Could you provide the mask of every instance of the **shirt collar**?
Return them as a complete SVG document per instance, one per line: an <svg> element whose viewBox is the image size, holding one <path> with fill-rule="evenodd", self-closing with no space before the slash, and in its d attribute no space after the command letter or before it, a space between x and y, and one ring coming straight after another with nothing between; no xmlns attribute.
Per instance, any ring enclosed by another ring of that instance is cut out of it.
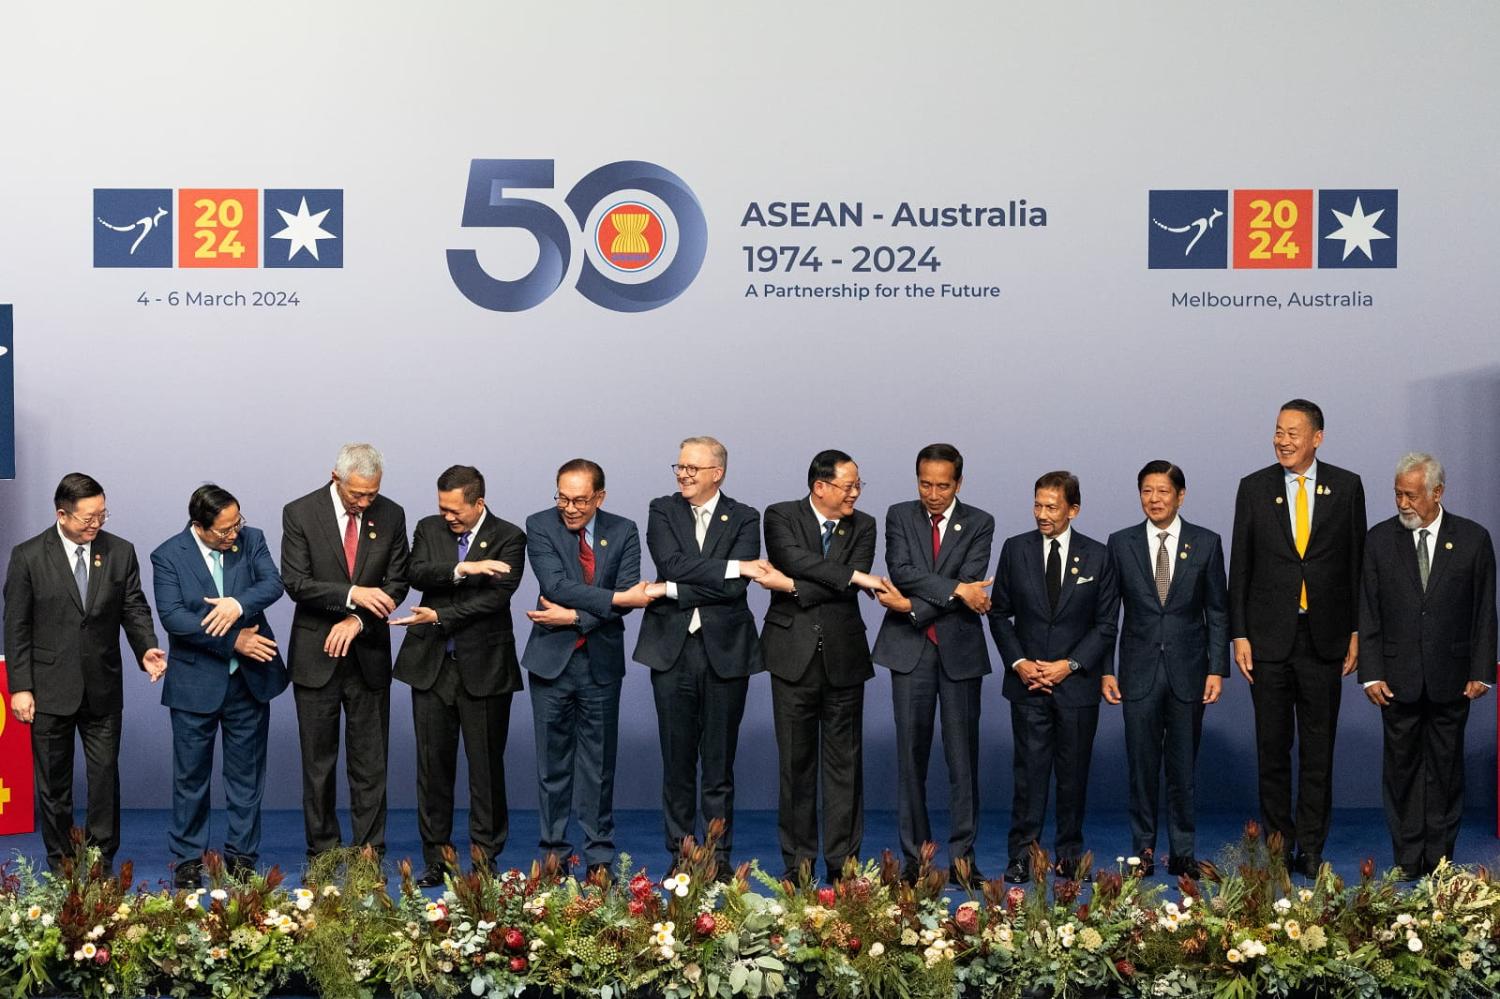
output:
<svg viewBox="0 0 1500 999"><path fill-rule="evenodd" d="M1059 541L1060 549L1068 549L1071 538L1071 525L1063 533L1055 538L1049 538L1041 534L1044 550L1050 549L1050 543L1054 540Z"/></svg>
<svg viewBox="0 0 1500 999"><path fill-rule="evenodd" d="M1300 475L1310 482L1316 481L1318 470L1318 461L1315 459L1306 471ZM1288 469L1284 469L1286 481L1293 483L1300 476L1296 473Z"/></svg>
<svg viewBox="0 0 1500 999"><path fill-rule="evenodd" d="M1437 515L1432 522L1424 527L1418 527L1412 531L1413 537L1419 537L1418 531L1427 530L1430 538L1436 538L1444 516L1444 511L1440 503Z"/></svg>
<svg viewBox="0 0 1500 999"><path fill-rule="evenodd" d="M487 507L481 510L481 514L479 518L475 523L468 531L462 533L468 533L471 541L476 537L487 516ZM463 536L460 533L459 537Z"/></svg>
<svg viewBox="0 0 1500 999"><path fill-rule="evenodd" d="M191 537L198 547L205 560L210 560L214 559L216 554L222 557L224 553L216 549L210 548L202 539L192 524L189 524L187 529Z"/></svg>
<svg viewBox="0 0 1500 999"><path fill-rule="evenodd" d="M955 495L954 498L942 513L943 520L940 523L945 525L951 522L954 511L956 507L957 500ZM921 510L930 522L932 515L924 506Z"/></svg>
<svg viewBox="0 0 1500 999"><path fill-rule="evenodd" d="M92 542L76 542L68 538L63 532L59 521L55 528L71 564L75 557L77 548L81 545L85 552L86 558L92 554L91 550Z"/></svg>
<svg viewBox="0 0 1500 999"><path fill-rule="evenodd" d="M820 512L812 500L811 494L809 494L808 501L809 506L820 528L825 522L832 521L836 526L840 521L841 517L829 517Z"/></svg>
<svg viewBox="0 0 1500 999"><path fill-rule="evenodd" d="M710 517L715 512L721 496L721 492L717 489L710 499L700 505L696 506L690 504L690 508L695 512L696 517L696 510L706 510Z"/></svg>
<svg viewBox="0 0 1500 999"><path fill-rule="evenodd" d="M1181 523L1180 514L1175 516L1173 522L1164 529L1173 540L1180 538L1182 521ZM1148 518L1146 522L1146 526L1148 537L1155 539L1163 529L1158 527Z"/></svg>

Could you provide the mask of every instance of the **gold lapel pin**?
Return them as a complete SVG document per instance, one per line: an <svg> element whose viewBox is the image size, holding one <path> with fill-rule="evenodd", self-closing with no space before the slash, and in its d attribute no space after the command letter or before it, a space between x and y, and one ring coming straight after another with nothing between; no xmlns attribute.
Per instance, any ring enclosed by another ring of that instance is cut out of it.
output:
<svg viewBox="0 0 1500 999"><path fill-rule="evenodd" d="M598 541L601 547L607 547L608 543L608 539L602 538Z"/></svg>
<svg viewBox="0 0 1500 999"><path fill-rule="evenodd" d="M1452 542L1450 541L1445 543L1445 550L1452 550L1454 546Z"/></svg>
<svg viewBox="0 0 1500 999"><path fill-rule="evenodd" d="M377 535L375 531L371 531L368 535L369 539L373 540L377 539Z"/></svg>
<svg viewBox="0 0 1500 999"><path fill-rule="evenodd" d="M1071 569L1071 573L1075 575L1079 574L1079 570L1076 566Z"/></svg>
<svg viewBox="0 0 1500 999"><path fill-rule="evenodd" d="M838 529L836 533L840 536L843 536L845 532L843 529Z"/></svg>
<svg viewBox="0 0 1500 999"><path fill-rule="evenodd" d="M1187 552L1185 550L1178 555L1181 560L1186 560L1188 556Z"/></svg>
<svg viewBox="0 0 1500 999"><path fill-rule="evenodd" d="M238 545L232 545L230 551L236 554L239 550Z"/></svg>
<svg viewBox="0 0 1500 999"><path fill-rule="evenodd" d="M727 522L729 519L727 513L725 514L721 514L720 519L723 522Z"/></svg>
<svg viewBox="0 0 1500 999"><path fill-rule="evenodd" d="M482 541L478 544L480 548L483 549L487 548L488 542L486 541Z"/></svg>
<svg viewBox="0 0 1500 999"><path fill-rule="evenodd" d="M1281 495L1274 498L1277 505L1281 505L1284 503L1284 499Z"/></svg>
<svg viewBox="0 0 1500 999"><path fill-rule="evenodd" d="M94 559L93 565L97 568L102 567L102 557L96 555Z"/></svg>
<svg viewBox="0 0 1500 999"><path fill-rule="evenodd" d="M962 524L953 524L953 531L957 532L962 530Z"/></svg>

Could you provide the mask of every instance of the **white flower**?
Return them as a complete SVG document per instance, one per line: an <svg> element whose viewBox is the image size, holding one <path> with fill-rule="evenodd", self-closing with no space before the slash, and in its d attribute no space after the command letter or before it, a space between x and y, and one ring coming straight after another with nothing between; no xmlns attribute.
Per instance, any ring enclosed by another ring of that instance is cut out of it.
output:
<svg viewBox="0 0 1500 999"><path fill-rule="evenodd" d="M1117 856L1116 860L1117 864L1124 864L1126 858L1123 856Z"/></svg>
<svg viewBox="0 0 1500 999"><path fill-rule="evenodd" d="M43 927L52 927L54 920L53 913L47 912L40 917L40 921Z"/></svg>
<svg viewBox="0 0 1500 999"><path fill-rule="evenodd" d="M1291 902L1288 898L1280 897L1274 903L1274 907L1276 911L1283 914L1289 911L1293 907Z"/></svg>
<svg viewBox="0 0 1500 999"><path fill-rule="evenodd" d="M883 943L877 941L869 947L869 955L874 958L880 957L886 951Z"/></svg>
<svg viewBox="0 0 1500 999"><path fill-rule="evenodd" d="M97 951L97 946L91 942L85 942L80 951L82 955L83 959L93 959Z"/></svg>
<svg viewBox="0 0 1500 999"><path fill-rule="evenodd" d="M295 901L295 907L300 911L307 911L311 909L314 903L313 897L298 897Z"/></svg>
<svg viewBox="0 0 1500 999"><path fill-rule="evenodd" d="M105 928L101 925L96 925L90 929L86 935L86 939L91 940L96 940L104 934Z"/></svg>
<svg viewBox="0 0 1500 999"><path fill-rule="evenodd" d="M325 897L337 897L341 894L339 889L334 884L327 884L321 890L321 894Z"/></svg>
<svg viewBox="0 0 1500 999"><path fill-rule="evenodd" d="M184 903L186 907L193 909L199 908L199 895L195 893L187 895L184 899Z"/></svg>
<svg viewBox="0 0 1500 999"><path fill-rule="evenodd" d="M1126 859L1127 864L1132 867L1136 867L1140 865L1142 860L1137 856L1131 856Z"/></svg>
<svg viewBox="0 0 1500 999"><path fill-rule="evenodd" d="M784 908L778 903L772 903L768 908L769 913L774 917L779 917L784 915Z"/></svg>
<svg viewBox="0 0 1500 999"><path fill-rule="evenodd" d="M1182 909L1186 910L1191 908L1194 900L1191 896L1184 896L1181 905Z"/></svg>
<svg viewBox="0 0 1500 999"><path fill-rule="evenodd" d="M1237 949L1231 948L1227 951L1226 956L1227 960L1231 963L1239 963L1243 961L1243 954Z"/></svg>
<svg viewBox="0 0 1500 999"><path fill-rule="evenodd" d="M1163 907L1166 913L1172 916L1176 916L1180 915L1180 910L1177 904L1171 901L1167 901Z"/></svg>
<svg viewBox="0 0 1500 999"><path fill-rule="evenodd" d="M1304 888L1299 890L1298 897L1299 895L1299 900L1305 903L1311 901L1313 897L1313 893L1308 889Z"/></svg>
<svg viewBox="0 0 1500 999"><path fill-rule="evenodd" d="M1407 939L1407 949L1415 953L1419 952L1424 948L1421 940L1418 936L1412 935Z"/></svg>
<svg viewBox="0 0 1500 999"><path fill-rule="evenodd" d="M660 956L666 960L671 960L674 956L673 946L669 943L661 946L659 950Z"/></svg>
<svg viewBox="0 0 1500 999"><path fill-rule="evenodd" d="M1394 926L1405 926L1409 924L1413 921L1413 917L1408 913L1402 913L1397 916Z"/></svg>
<svg viewBox="0 0 1500 999"><path fill-rule="evenodd" d="M210 892L210 896L214 899L220 901L224 901L228 899L228 892L221 888L215 888Z"/></svg>
<svg viewBox="0 0 1500 999"><path fill-rule="evenodd" d="M918 944L919 940L918 934L911 927L903 929L900 941L902 945L910 947Z"/></svg>
<svg viewBox="0 0 1500 999"><path fill-rule="evenodd" d="M34 921L41 918L43 914L43 910L39 905L33 904L27 909L27 918Z"/></svg>

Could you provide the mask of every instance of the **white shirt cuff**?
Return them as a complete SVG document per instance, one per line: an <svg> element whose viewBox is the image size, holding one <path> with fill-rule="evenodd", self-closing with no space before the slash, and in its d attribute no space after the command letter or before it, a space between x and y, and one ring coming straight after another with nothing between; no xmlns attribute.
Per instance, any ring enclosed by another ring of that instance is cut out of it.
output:
<svg viewBox="0 0 1500 999"><path fill-rule="evenodd" d="M736 559L727 560L724 577L726 580L737 579L740 575L740 560Z"/></svg>
<svg viewBox="0 0 1500 999"><path fill-rule="evenodd" d="M665 582L666 591L665 596L670 599L677 600L678 598L677 584L671 581Z"/></svg>

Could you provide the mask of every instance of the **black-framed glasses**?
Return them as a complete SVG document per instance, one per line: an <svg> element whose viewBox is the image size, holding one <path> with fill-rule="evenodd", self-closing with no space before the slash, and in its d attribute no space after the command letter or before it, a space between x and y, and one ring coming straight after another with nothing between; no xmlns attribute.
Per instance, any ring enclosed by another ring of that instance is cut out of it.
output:
<svg viewBox="0 0 1500 999"><path fill-rule="evenodd" d="M207 532L220 540L227 540L238 535L246 527L246 521L242 516L230 528L222 530L210 526L206 528Z"/></svg>
<svg viewBox="0 0 1500 999"><path fill-rule="evenodd" d="M558 509L563 510L571 508L583 510L599 495L595 492L582 497L566 497L559 493L555 493L553 498Z"/></svg>
<svg viewBox="0 0 1500 999"><path fill-rule="evenodd" d="M697 476L700 472L722 467L723 466L703 466L679 464L675 463L669 466L674 475L692 478Z"/></svg>
<svg viewBox="0 0 1500 999"><path fill-rule="evenodd" d="M98 527L103 525L109 518L109 511L105 509L96 514L86 516L81 516L72 511L63 511L65 515L85 527Z"/></svg>

